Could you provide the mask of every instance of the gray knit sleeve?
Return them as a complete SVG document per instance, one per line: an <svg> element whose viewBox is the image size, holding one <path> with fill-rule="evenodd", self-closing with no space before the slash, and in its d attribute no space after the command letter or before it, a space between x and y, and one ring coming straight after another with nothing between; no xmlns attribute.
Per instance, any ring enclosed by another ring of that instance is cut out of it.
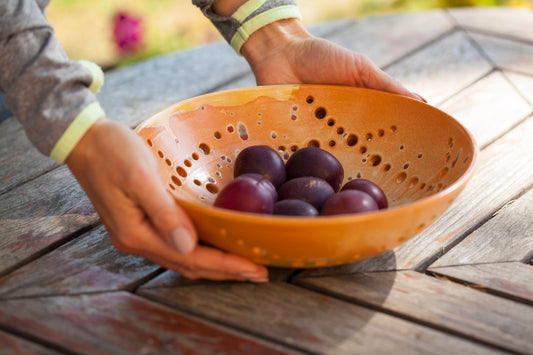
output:
<svg viewBox="0 0 533 355"><path fill-rule="evenodd" d="M223 16L217 15L213 10L211 5L218 0L192 0L193 4L200 8L203 13L213 24L218 30L227 42L239 53L241 45L245 42L249 35L262 26L276 20L291 18L300 18L296 0L250 0L238 9L234 15L230 16Z"/></svg>
<svg viewBox="0 0 533 355"><path fill-rule="evenodd" d="M96 102L96 97L88 88L94 80L91 72L78 62L69 60L57 40L51 26L42 13L41 8L49 1L21 0L1 0L0 5L0 90L6 93L7 105L24 127L29 140L45 155L49 155L60 138L80 112L89 105Z"/></svg>

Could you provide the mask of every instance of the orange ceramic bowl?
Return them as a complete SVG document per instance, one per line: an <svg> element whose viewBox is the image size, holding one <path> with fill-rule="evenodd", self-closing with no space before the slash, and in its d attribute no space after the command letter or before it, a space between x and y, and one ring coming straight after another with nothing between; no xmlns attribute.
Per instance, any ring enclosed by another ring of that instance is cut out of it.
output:
<svg viewBox="0 0 533 355"><path fill-rule="evenodd" d="M283 85L239 89L213 93L189 99L171 106L143 122L136 130L157 157L168 190L193 219L201 241L262 264L286 267L317 267L343 264L374 256L398 246L434 222L451 204L463 188L472 174L477 155L477 146L471 134L453 118L432 106L401 96L367 89L322 85ZM212 206L218 192L233 179L233 164L238 153L246 146L265 144L274 148L285 161L298 149L312 145L330 151L342 164L345 171L344 182L361 177L377 183L386 193L390 207L385 210L360 214L312 217L270 216L226 210Z"/></svg>

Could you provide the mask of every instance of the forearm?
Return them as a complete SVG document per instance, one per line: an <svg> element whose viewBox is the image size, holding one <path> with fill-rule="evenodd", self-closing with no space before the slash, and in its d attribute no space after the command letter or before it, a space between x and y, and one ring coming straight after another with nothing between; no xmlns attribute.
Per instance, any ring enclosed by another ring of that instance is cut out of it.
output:
<svg viewBox="0 0 533 355"><path fill-rule="evenodd" d="M85 116L102 115L101 109L94 109L97 105L95 96L89 89L94 79L92 73L79 63L69 60L55 37L51 26L42 14L41 9L34 0L3 0L0 5L0 77L0 90L7 94L7 105L23 125L30 140L43 154L50 155L61 140L65 132L80 113ZM61 147L58 161L63 160L71 147L64 149ZM39 1L39 6L44 6L48 1ZM83 111L92 104L92 108L83 113Z"/></svg>

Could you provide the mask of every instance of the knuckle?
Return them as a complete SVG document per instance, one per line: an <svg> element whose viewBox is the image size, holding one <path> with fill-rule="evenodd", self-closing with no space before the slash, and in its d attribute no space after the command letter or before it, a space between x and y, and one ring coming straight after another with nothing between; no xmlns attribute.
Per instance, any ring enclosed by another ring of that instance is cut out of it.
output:
<svg viewBox="0 0 533 355"><path fill-rule="evenodd" d="M152 170L147 167L148 166L140 165L137 164L130 167L132 168L126 170L122 177L122 182L126 188L136 188L140 186L150 180L152 175Z"/></svg>

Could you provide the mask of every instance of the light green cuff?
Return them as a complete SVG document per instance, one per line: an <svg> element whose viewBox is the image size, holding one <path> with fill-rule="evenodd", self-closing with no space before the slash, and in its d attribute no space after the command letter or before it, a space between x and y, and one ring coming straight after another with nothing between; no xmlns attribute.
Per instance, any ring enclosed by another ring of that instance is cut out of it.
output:
<svg viewBox="0 0 533 355"><path fill-rule="evenodd" d="M60 138L52 150L50 157L58 163L63 164L66 159L76 145L92 125L95 122L100 118L104 117L106 115L98 102L94 102L83 109L73 121Z"/></svg>
<svg viewBox="0 0 533 355"><path fill-rule="evenodd" d="M232 17L240 23L241 23L249 16L258 9L264 4L266 0L248 0L235 11L231 17Z"/></svg>
<svg viewBox="0 0 533 355"><path fill-rule="evenodd" d="M78 62L84 66L91 74L93 79L89 88L93 93L97 93L103 85L104 81L104 74L102 70L98 65L93 62L86 60L79 60Z"/></svg>
<svg viewBox="0 0 533 355"><path fill-rule="evenodd" d="M241 56L240 50L243 45L252 33L269 24L279 20L291 18L296 18L301 19L301 15L298 7L293 5L286 5L268 10L252 18L243 24L241 26L237 31L231 40L230 45Z"/></svg>

